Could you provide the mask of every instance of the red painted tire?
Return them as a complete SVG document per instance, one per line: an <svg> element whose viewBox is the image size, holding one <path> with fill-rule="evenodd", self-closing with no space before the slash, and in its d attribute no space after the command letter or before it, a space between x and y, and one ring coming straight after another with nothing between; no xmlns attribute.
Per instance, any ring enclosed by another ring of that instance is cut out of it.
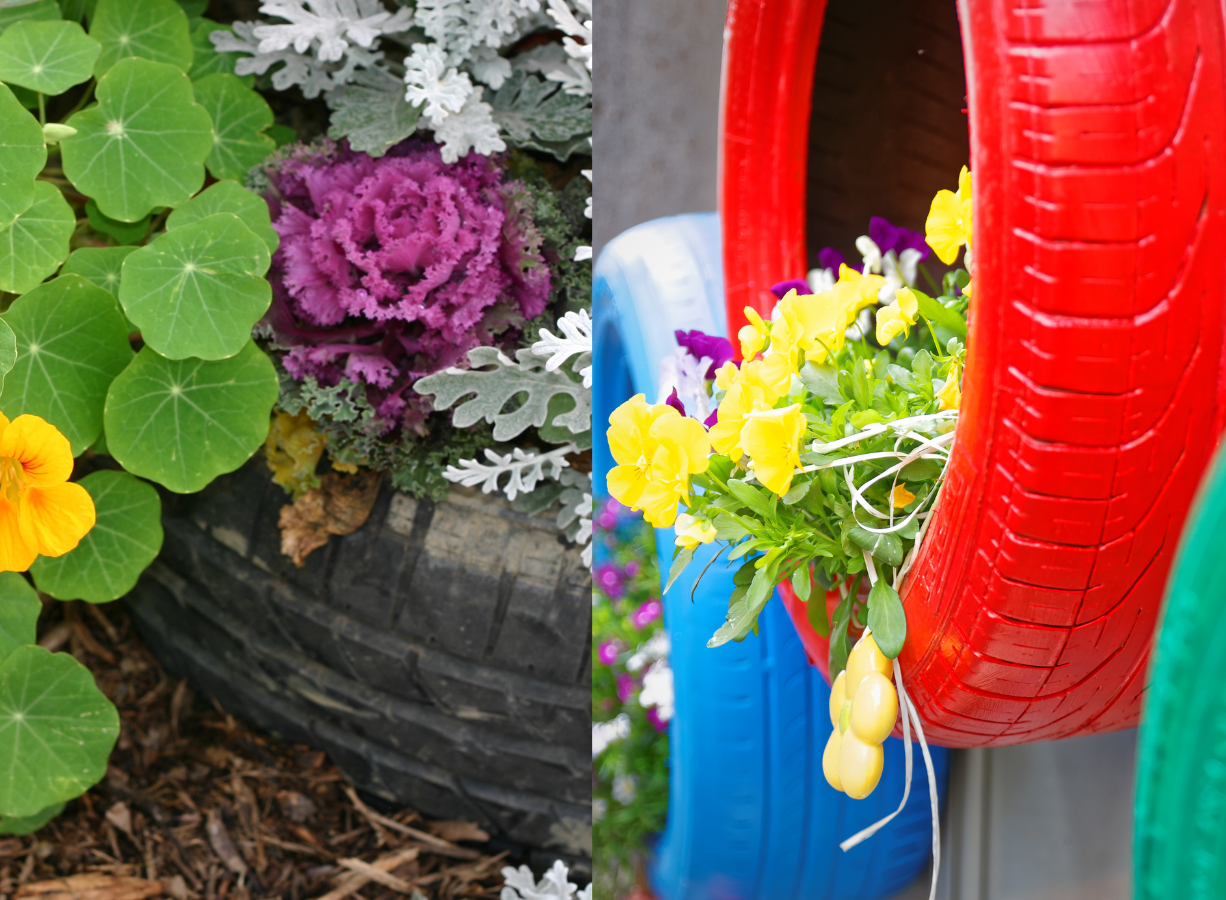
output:
<svg viewBox="0 0 1226 900"><path fill-rule="evenodd" d="M1124 728L1136 724L1160 598L1187 509L1223 427L1223 281L1226 276L1226 112L1222 6L1187 0L959 0L966 67L975 193L975 290L962 414L942 500L923 551L903 590L910 632L900 662L932 741L954 747L1006 745ZM814 0L733 0L728 11L722 192L730 334L740 328L746 303L768 311L770 283L803 275L805 256L803 206L810 85L824 5ZM808 622L794 615L803 638Z"/></svg>

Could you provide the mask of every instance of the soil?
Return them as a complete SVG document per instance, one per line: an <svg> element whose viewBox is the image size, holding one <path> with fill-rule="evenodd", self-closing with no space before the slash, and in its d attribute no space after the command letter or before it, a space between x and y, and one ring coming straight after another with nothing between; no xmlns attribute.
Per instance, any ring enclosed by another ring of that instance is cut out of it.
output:
<svg viewBox="0 0 1226 900"><path fill-rule="evenodd" d="M363 801L323 753L252 731L162 669L136 635L121 602L104 606L47 601L39 630L42 646L68 652L92 670L101 689L119 709L122 728L106 777L34 836L0 838L0 898L137 900L161 895L179 900L241 900L266 897L386 900L390 898L498 898L502 867L520 861L488 847L488 836L472 823L425 821L411 809L377 810Z"/></svg>

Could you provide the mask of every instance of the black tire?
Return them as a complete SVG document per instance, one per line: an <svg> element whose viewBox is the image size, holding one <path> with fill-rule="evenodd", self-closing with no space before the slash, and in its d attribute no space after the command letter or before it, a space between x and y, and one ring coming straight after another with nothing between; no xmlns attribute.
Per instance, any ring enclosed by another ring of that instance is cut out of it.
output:
<svg viewBox="0 0 1226 900"><path fill-rule="evenodd" d="M301 570L280 554L277 516L286 499L259 458L192 497L165 497L165 546L127 601L142 635L166 667L217 699L227 711L287 739L323 748L363 791L436 817L473 819L503 840L582 863L591 854L590 759L590 572L548 519L519 515L498 499L457 488L444 503L419 502L384 486L366 526L315 551Z"/></svg>

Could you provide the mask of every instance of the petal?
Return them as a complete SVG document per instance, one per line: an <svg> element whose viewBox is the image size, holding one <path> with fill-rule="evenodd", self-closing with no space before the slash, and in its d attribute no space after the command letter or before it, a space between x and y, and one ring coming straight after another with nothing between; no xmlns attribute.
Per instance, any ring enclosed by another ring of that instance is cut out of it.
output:
<svg viewBox="0 0 1226 900"><path fill-rule="evenodd" d="M31 488L23 500L20 510L20 527L27 540L35 545L39 554L51 557L58 557L73 549L95 524L95 508L92 498L84 488L74 483L64 483L45 488Z"/></svg>
<svg viewBox="0 0 1226 900"><path fill-rule="evenodd" d="M620 503L628 507L634 507L637 503L647 482L641 469L635 465L620 465L611 469L606 476L606 483L609 493Z"/></svg>
<svg viewBox="0 0 1226 900"><path fill-rule="evenodd" d="M52 425L39 417L27 414L17 417L0 435L0 458L15 458L23 465L26 486L49 486L64 483L72 473L73 458L69 441Z"/></svg>
<svg viewBox="0 0 1226 900"><path fill-rule="evenodd" d="M896 304L908 325L915 325L918 309L918 300L909 288L903 287L898 290L896 297Z"/></svg>
<svg viewBox="0 0 1226 900"><path fill-rule="evenodd" d="M652 480L647 484L640 498L638 506L643 510L645 519L655 527L663 528L672 526L676 518L679 498L673 486L665 482Z"/></svg>
<svg viewBox="0 0 1226 900"><path fill-rule="evenodd" d="M651 436L660 441L662 445L672 444L685 455L687 471L677 472L678 477L706 471L711 450L710 440L707 432L697 420L685 416L658 420L652 425Z"/></svg>
<svg viewBox="0 0 1226 900"><path fill-rule="evenodd" d="M0 496L0 571L14 571L18 572L27 570L37 556L36 547L22 534L17 507Z"/></svg>

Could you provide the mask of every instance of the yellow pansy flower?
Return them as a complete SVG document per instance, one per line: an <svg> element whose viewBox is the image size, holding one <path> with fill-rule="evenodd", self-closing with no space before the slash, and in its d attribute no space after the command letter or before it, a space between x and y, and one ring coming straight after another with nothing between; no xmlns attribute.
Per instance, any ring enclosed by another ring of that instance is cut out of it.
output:
<svg viewBox="0 0 1226 900"><path fill-rule="evenodd" d="M26 571L38 556L58 557L74 549L95 523L95 508L89 493L81 486L67 481L73 470L73 458L69 441L51 424L36 416L23 414L11 422L0 413L0 571Z"/></svg>
<svg viewBox="0 0 1226 900"><path fill-rule="evenodd" d="M850 327L859 311L877 302L879 290L887 283L883 276L874 274L864 274L853 268L841 263L839 273L839 281L834 288L838 293L840 284L844 285L842 291L846 317L846 325ZM855 294L851 294L851 286L855 287Z"/></svg>
<svg viewBox="0 0 1226 900"><path fill-rule="evenodd" d="M677 518L674 528L676 535L675 544L683 548L692 549L701 544L711 543L716 536L716 531L713 525L708 521L697 518L686 513L681 513Z"/></svg>
<svg viewBox="0 0 1226 900"><path fill-rule="evenodd" d="M649 480L651 462L658 443L650 434L651 425L661 416L679 416L677 410L665 404L648 405L643 394L638 394L619 406L609 417L610 427L607 432L611 453L618 464L607 474L607 486L611 495L624 505L634 508Z"/></svg>
<svg viewBox="0 0 1226 900"><path fill-rule="evenodd" d="M634 508L643 510L645 519L655 527L670 527L675 521L678 503L689 503L689 476L705 472L708 467L711 445L706 429L695 419L677 415L662 416L654 421L650 428L650 438L657 441L646 484Z"/></svg>
<svg viewBox="0 0 1226 900"><path fill-rule="evenodd" d="M784 318L794 322L798 330L795 342L804 350L808 361L820 362L825 359L827 352L837 353L843 344L846 327L844 323L845 308L836 298L833 290L816 295L797 295L794 290L787 293L780 303L781 314Z"/></svg>
<svg viewBox="0 0 1226 900"><path fill-rule="evenodd" d="M964 244L970 247L972 239L972 188L971 175L965 165L960 172L958 191L941 190L934 196L925 225L927 242L935 251L939 259L947 265L953 263L957 256L959 248Z"/></svg>
<svg viewBox="0 0 1226 900"><path fill-rule="evenodd" d="M709 438L715 451L734 460L739 459L743 453L740 442L742 429L747 421L746 416L755 409L768 409L775 400L762 385L751 378L738 380L726 392L718 408L718 421L709 429ZM748 362L746 366L754 365Z"/></svg>
<svg viewBox="0 0 1226 900"><path fill-rule="evenodd" d="M941 401L940 410L953 410L959 408L961 395L960 386L960 372L958 366L955 362L944 386L935 396Z"/></svg>
<svg viewBox="0 0 1226 900"><path fill-rule="evenodd" d="M807 422L797 405L781 409L764 411L751 416L742 430L741 442L745 452L752 460L753 470L757 480L773 492L781 496L790 488L795 469L799 466L799 444Z"/></svg>
<svg viewBox="0 0 1226 900"><path fill-rule="evenodd" d="M894 302L877 310L876 318L876 336L878 343L884 346L900 333L909 334L909 327L915 324L918 311L918 301L910 289L906 287L898 288Z"/></svg>
<svg viewBox="0 0 1226 900"><path fill-rule="evenodd" d="M718 389L725 391L739 378L739 368L733 361L728 361L716 371L715 384Z"/></svg>
<svg viewBox="0 0 1226 900"><path fill-rule="evenodd" d="M894 487L891 496L891 503L894 508L900 508L904 507L916 499L916 495L909 491L904 484L899 484Z"/></svg>
<svg viewBox="0 0 1226 900"><path fill-rule="evenodd" d="M769 328L757 312L750 307L745 307L745 313L750 323L742 327L738 333L741 345L743 360L751 360L765 347L769 334Z"/></svg>
<svg viewBox="0 0 1226 900"><path fill-rule="evenodd" d="M972 289L973 281L968 281L968 284L962 288L962 293L970 300L972 297Z"/></svg>

